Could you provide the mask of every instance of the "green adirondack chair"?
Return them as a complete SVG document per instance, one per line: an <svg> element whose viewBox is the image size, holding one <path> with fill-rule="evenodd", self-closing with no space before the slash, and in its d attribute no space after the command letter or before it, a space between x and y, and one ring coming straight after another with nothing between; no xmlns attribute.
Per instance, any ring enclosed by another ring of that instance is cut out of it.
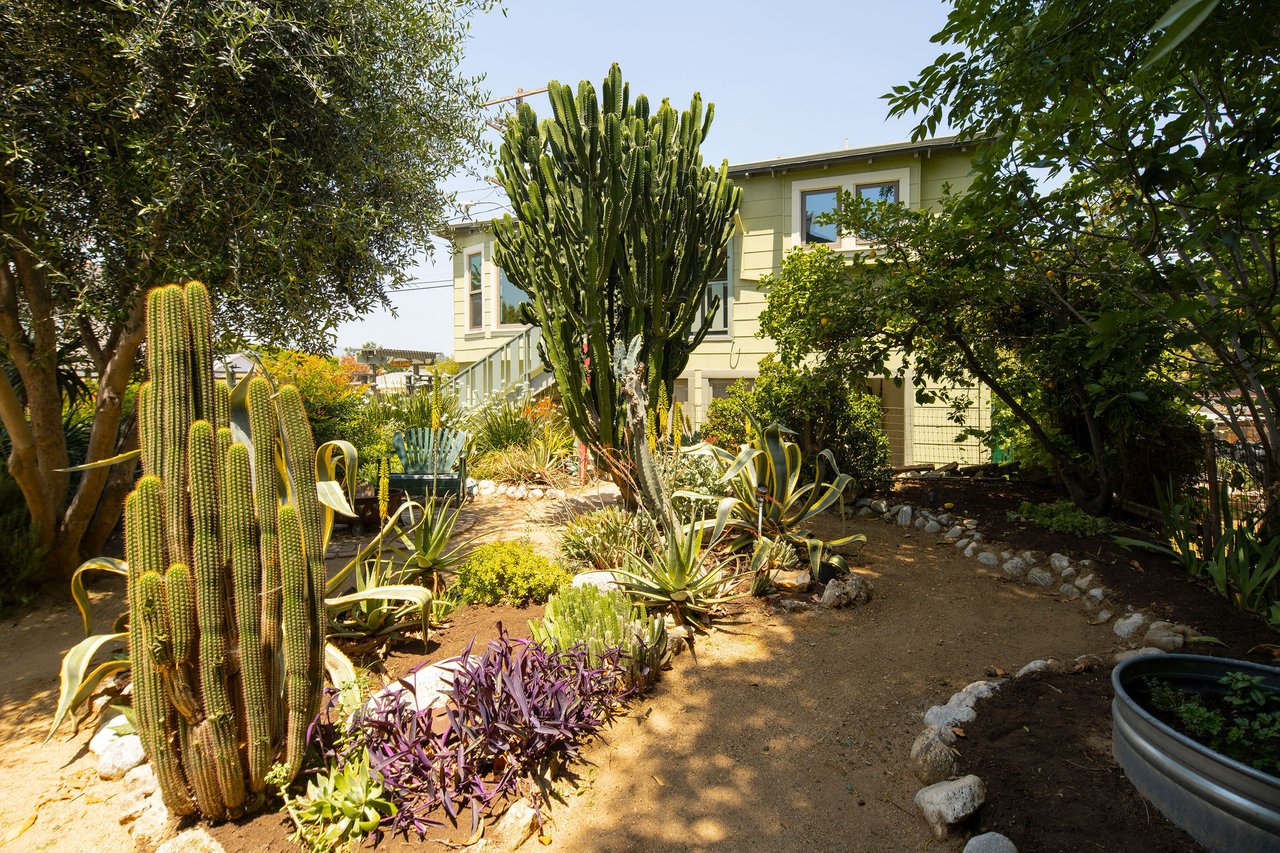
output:
<svg viewBox="0 0 1280 853"><path fill-rule="evenodd" d="M464 498L467 478L466 465L468 435L465 431L449 428L436 429L419 428L394 433L393 444L404 472L389 474L389 486L394 489L402 489L412 497L419 497L455 495L460 499Z"/></svg>

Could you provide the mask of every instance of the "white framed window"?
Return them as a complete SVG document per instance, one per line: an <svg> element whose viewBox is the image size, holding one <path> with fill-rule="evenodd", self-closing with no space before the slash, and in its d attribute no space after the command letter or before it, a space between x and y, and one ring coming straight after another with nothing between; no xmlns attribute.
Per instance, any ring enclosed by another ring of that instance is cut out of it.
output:
<svg viewBox="0 0 1280 853"><path fill-rule="evenodd" d="M730 247L726 255L726 261L721 270L708 284L702 305L695 322L699 326L710 312L711 322L708 331L708 337L718 336L722 337L730 334L731 309L733 292L732 283L732 251Z"/></svg>
<svg viewBox="0 0 1280 853"><path fill-rule="evenodd" d="M464 255L464 273L467 283L468 305L468 329L473 330L478 330L482 328L483 322L483 254L479 250Z"/></svg>
<svg viewBox="0 0 1280 853"><path fill-rule="evenodd" d="M818 224L817 219L836 210L838 191L854 193L863 199L909 204L910 168L901 168L849 175L792 181L793 246L825 244L838 251L851 251L870 247L870 243L850 234L840 234L834 224Z"/></svg>
<svg viewBox="0 0 1280 853"><path fill-rule="evenodd" d="M525 325L520 316L520 306L530 301L529 295L515 286L510 280L503 269L494 264L496 282L495 291L497 303L495 307L496 326L500 328L523 328Z"/></svg>

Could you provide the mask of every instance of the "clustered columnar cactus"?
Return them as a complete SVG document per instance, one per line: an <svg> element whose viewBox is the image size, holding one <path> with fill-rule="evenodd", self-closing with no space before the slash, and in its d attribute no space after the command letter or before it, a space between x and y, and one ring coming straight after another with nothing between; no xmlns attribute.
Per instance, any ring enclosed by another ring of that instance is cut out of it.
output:
<svg viewBox="0 0 1280 853"><path fill-rule="evenodd" d="M688 109L679 113L665 101L653 112L643 94L632 102L617 65L613 65L598 97L591 83L581 82L576 99L570 87L553 81L547 85L553 117L540 123L530 105L522 104L506 130L497 172L517 214L495 223L495 258L513 284L531 296L523 318L542 329L542 361L553 371L568 419L580 441L601 452L602 462L611 468L621 459L609 452L623 447L626 423L610 361L614 347L640 336L650 394L646 407L655 407L661 385L670 399L673 383L709 329L713 310L700 317L709 282L724 266L742 191L728 180L726 163L717 169L703 164L700 148L715 111L695 94ZM629 469L612 470L623 487L630 479Z"/></svg>
<svg viewBox="0 0 1280 853"><path fill-rule="evenodd" d="M268 378L253 375L233 388L213 378L210 302L203 284L157 288L148 297L148 380L138 392L143 474L124 507L135 721L167 806L177 815L197 812L210 819L235 816L261 804L269 768L283 761L291 779L301 765L307 727L320 705L324 662L324 581L322 515L316 492L315 447L300 396L292 385L273 390Z"/></svg>

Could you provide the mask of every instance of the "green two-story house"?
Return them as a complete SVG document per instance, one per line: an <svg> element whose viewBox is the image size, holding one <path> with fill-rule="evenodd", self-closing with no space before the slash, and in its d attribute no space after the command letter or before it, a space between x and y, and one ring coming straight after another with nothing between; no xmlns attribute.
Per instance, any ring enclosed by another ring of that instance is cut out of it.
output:
<svg viewBox="0 0 1280 853"><path fill-rule="evenodd" d="M728 173L744 192L724 274L709 286L708 306L719 296L709 335L692 355L675 391L696 425L712 399L723 396L733 381L755 377L761 358L775 350L772 340L759 334L759 316L767 301L760 279L780 270L784 254L796 247L821 244L849 254L871 248L853 235L839 235L833 226L815 224L817 217L834 209L838 189L926 209L937 203L945 183L962 192L970 181L974 143L946 136L912 143L898 143L732 165ZM460 382L464 393L476 399L520 382L537 389L550 380L537 361L536 330L519 324L518 305L526 298L493 262L493 236L489 222L457 223L450 234L454 249L454 358L461 364ZM987 453L976 440L955 441L962 428L948 420L949 405L917 405L911 387L899 387L885 377L867 377L870 390L881 398L885 411L884 422L893 450L893 465L985 461ZM967 425L987 427L990 415L990 394L976 386L966 392L971 400Z"/></svg>

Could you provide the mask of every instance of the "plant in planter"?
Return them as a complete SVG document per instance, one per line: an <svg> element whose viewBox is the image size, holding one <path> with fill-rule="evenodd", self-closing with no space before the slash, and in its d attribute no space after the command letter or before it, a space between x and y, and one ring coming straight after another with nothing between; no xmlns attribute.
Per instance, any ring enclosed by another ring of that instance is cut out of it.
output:
<svg viewBox="0 0 1280 853"><path fill-rule="evenodd" d="M1135 787L1167 817L1211 851L1272 851L1280 831L1280 778L1198 741L1179 726L1212 740L1222 736L1224 749L1233 750L1247 737L1257 745L1253 757L1275 762L1275 710L1249 714L1241 711L1275 708L1280 696L1280 669L1250 662L1181 654L1169 654L1127 659L1113 670L1113 753Z"/></svg>

